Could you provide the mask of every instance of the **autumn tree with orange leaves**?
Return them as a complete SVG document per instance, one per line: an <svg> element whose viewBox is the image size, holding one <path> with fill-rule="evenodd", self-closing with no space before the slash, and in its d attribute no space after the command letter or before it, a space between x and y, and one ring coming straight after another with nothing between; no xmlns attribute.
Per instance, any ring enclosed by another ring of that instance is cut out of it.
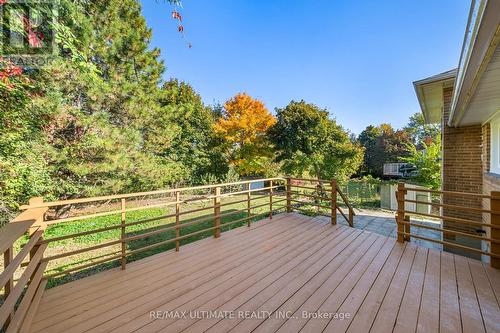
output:
<svg viewBox="0 0 500 333"><path fill-rule="evenodd" d="M276 123L275 117L270 113L262 102L244 93L240 93L229 100L225 103L222 116L215 125L215 131L227 141L231 157L231 162L236 168L241 175L262 175L272 162L273 158L273 149L266 136L267 130Z"/></svg>

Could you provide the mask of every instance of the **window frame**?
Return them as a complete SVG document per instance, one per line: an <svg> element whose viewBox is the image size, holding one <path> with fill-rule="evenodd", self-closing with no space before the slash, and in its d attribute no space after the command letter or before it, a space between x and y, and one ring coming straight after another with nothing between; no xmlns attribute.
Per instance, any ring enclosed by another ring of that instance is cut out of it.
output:
<svg viewBox="0 0 500 333"><path fill-rule="evenodd" d="M500 175L500 114L497 114L490 122L490 148L489 155L490 153L489 160L489 172L494 173Z"/></svg>

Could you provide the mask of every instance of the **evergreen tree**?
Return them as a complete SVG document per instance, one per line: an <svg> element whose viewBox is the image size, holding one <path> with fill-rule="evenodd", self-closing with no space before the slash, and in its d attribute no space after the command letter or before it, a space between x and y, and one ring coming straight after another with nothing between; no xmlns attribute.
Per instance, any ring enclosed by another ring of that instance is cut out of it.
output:
<svg viewBox="0 0 500 333"><path fill-rule="evenodd" d="M190 85L184 82L180 82L174 78L163 84L161 91L160 102L163 112L168 115L169 121L175 128L176 134L170 146L163 151L162 155L171 160L181 164L188 174L191 183L197 183L203 178L205 174L209 173L218 178L227 173L227 161L216 156L222 153L217 147L218 140L213 132L214 120L211 108L204 105L201 98Z"/></svg>
<svg viewBox="0 0 500 333"><path fill-rule="evenodd" d="M191 171L172 154L173 149L180 142L190 143L179 124L172 121L179 114L173 114L160 102L164 96L159 86L164 68L157 49L149 49L151 32L142 16L139 2L135 0L99 0L88 2L62 0L59 9L59 20L55 27L58 32L59 54L52 63L38 70L31 70L29 75L23 74L24 84L12 81L0 86L1 122L0 165L2 169L0 198L8 207L15 208L20 203L25 203L30 196L43 196L47 199L65 198L159 188L188 179ZM11 116L16 116L19 123L13 126Z"/></svg>
<svg viewBox="0 0 500 333"><path fill-rule="evenodd" d="M172 142L175 132L171 130L170 120L158 103L159 93L158 86L164 67L158 59L159 50L148 50L151 34L142 16L139 3L134 0L120 1L95 1L83 3L67 3L67 21L76 16L80 24L71 29L84 60L92 66L81 66L81 60L76 62L73 52L62 58L59 63L45 69L46 76L46 94L39 103L49 104L54 111L48 125L53 131L49 137L52 148L51 160L54 174L54 181L59 183L57 197L76 196L159 188L180 180L187 175L182 166L158 154L159 146L167 146Z"/></svg>

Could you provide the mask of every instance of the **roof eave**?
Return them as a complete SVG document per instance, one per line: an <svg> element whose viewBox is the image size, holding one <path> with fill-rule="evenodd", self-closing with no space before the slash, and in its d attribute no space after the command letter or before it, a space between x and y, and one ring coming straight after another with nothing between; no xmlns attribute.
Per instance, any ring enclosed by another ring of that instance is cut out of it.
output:
<svg viewBox="0 0 500 333"><path fill-rule="evenodd" d="M420 107L424 117L425 122L429 124L439 122L437 119L441 117L441 109L437 111L435 110L429 110L427 106L429 104L428 97L424 92L424 87L432 88L436 89L438 87L441 89L447 86L453 86L456 76L456 69L455 69L423 79L413 82L414 87ZM443 105L442 94L441 94L439 104ZM436 112L439 112L439 115L436 115ZM437 103L429 103L431 104L435 104Z"/></svg>
<svg viewBox="0 0 500 333"><path fill-rule="evenodd" d="M448 124L450 127L459 126L462 119L467 111L468 106L493 52L500 39L500 28L498 15L500 12L500 2L483 0L479 0L472 3L461 53L456 84L453 96Z"/></svg>

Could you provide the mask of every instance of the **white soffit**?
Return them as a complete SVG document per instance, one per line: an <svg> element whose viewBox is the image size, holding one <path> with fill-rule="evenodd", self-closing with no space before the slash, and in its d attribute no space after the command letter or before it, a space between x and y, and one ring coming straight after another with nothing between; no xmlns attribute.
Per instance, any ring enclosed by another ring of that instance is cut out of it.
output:
<svg viewBox="0 0 500 333"><path fill-rule="evenodd" d="M448 126L463 126L483 123L488 121L499 108L498 99L494 97L500 95L498 68L498 46L500 42L500 0L473 0L472 4L461 54L456 84L452 100L451 109Z"/></svg>
<svg viewBox="0 0 500 333"><path fill-rule="evenodd" d="M478 124L482 124L489 121L494 114L500 110L500 44L496 49L481 78L475 90L472 98L458 124L460 126L464 126Z"/></svg>
<svg viewBox="0 0 500 333"><path fill-rule="evenodd" d="M413 82L425 121L429 124L441 122L443 103L443 88L453 86L456 74L456 69L455 69L432 76L428 78Z"/></svg>

